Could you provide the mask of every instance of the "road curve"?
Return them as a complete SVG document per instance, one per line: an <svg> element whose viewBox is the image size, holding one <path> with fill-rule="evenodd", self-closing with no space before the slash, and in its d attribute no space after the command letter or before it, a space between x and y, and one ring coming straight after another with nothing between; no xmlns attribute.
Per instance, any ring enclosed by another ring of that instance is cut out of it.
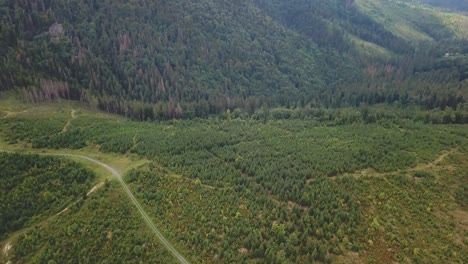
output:
<svg viewBox="0 0 468 264"><path fill-rule="evenodd" d="M128 187L122 178L122 177L118 171L110 166L99 161L82 155L66 154L44 154L46 153L40 155L59 156L72 157L86 160L102 167L114 175L123 187L127 195L132 201L137 208L144 220L155 234L163 245L183 264L190 264L170 243L163 235L156 226L141 206ZM7 151L0 150L0 152L9 152Z"/></svg>

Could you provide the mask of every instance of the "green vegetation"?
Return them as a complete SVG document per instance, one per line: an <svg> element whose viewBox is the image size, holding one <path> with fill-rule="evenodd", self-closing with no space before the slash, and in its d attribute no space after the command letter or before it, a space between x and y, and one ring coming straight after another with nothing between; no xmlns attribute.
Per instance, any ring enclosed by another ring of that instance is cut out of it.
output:
<svg viewBox="0 0 468 264"><path fill-rule="evenodd" d="M403 1L381 0L376 1L364 0L357 0L360 9L371 17L380 24L384 26L387 30L393 33L398 37L410 43L438 41L452 37L455 32L451 32L436 15L443 12L439 10L431 10L411 3L404 3Z"/></svg>
<svg viewBox="0 0 468 264"><path fill-rule="evenodd" d="M432 116L444 116L444 111L427 111L375 106L358 109L309 109L311 113L301 109L273 109L267 114L227 113L224 117L155 123L131 121L99 114L83 109L76 110L79 114L70 122L65 132L57 125L54 133L49 132L55 121L49 118L53 110L28 109L35 115L24 114L0 120L2 138L26 147L75 148L74 142L83 142L88 152L96 145L102 152L146 158L151 162L127 172L125 179L139 201L168 239L190 259L199 262L227 263L248 261L260 263L352 261L353 257L368 263L396 261L433 262L454 262L467 257L465 225L462 220L466 213L464 205L466 200L468 137L466 124L431 124ZM19 260L37 254L48 232L59 238L66 237L46 229ZM77 233L89 225L87 207L76 211ZM128 238L127 248L141 247L150 237L141 239ZM60 250L60 256L69 259L80 247ZM81 238L81 243L96 247L96 242ZM104 198L93 205L109 208ZM51 254L40 251L43 261ZM58 226L70 226L70 222L58 222ZM108 232L95 228L104 237ZM151 259L152 253L148 252L143 259ZM109 254L108 248L99 253ZM124 254L122 248L115 251Z"/></svg>
<svg viewBox="0 0 468 264"><path fill-rule="evenodd" d="M457 201L461 206L465 206L465 208L468 201L468 185L465 183L460 186L457 191Z"/></svg>
<svg viewBox="0 0 468 264"><path fill-rule="evenodd" d="M277 98L297 97L316 92L327 84L345 82L358 77L357 71L348 71L343 68L354 69L352 61L347 57L336 53L326 54L318 50L314 44L273 22L249 2L215 1L188 2L184 0L172 1L133 2L119 1L63 1L42 1L37 5L27 1L0 1L2 22L0 48L5 59L0 66L2 89L20 88L26 101L46 101L57 98L69 98L80 99L109 111L138 117L143 107L146 112L145 119L160 117L168 118L222 112L227 109L251 104L267 96ZM329 59L335 61L332 65L324 67ZM17 57L17 49L21 50L21 56Z"/></svg>
<svg viewBox="0 0 468 264"><path fill-rule="evenodd" d="M198 0L111 1L83 0L0 0L0 148L22 153L29 151L40 155L0 153L0 238L3 249L0 262L29 263L71 262L76 263L170 263L175 261L148 229L124 193L103 169L91 164L42 155L68 153L88 156L102 161L121 172L138 201L165 236L186 258L195 263L393 263L461 263L468 258L468 195L468 19L463 1L415 0ZM103 187L90 195L86 193L97 180ZM120 116L99 113L98 109Z"/></svg>
<svg viewBox="0 0 468 264"><path fill-rule="evenodd" d="M170 230L175 228L177 236L172 238L185 248L192 248L207 260L216 256L221 262L241 262L248 259L271 263L280 262L288 259L293 262L319 260L323 261L327 258L326 254L335 246L339 246L339 242L331 239L339 233L350 235L360 219L360 211L353 201L348 200L344 191L336 188L334 184L324 179L319 179L312 186L310 210L291 201L289 206L280 200L273 200L261 185L253 183L235 184L231 187L212 187L203 183L203 181L166 177L156 170L154 173L133 171L127 176L131 187L136 190L137 196L158 221ZM248 178L242 180L248 183Z"/></svg>
<svg viewBox="0 0 468 264"><path fill-rule="evenodd" d="M353 198L357 199L365 212L363 222L370 224L368 234L362 242L367 243L367 261L380 263L394 261L406 262L411 261L418 263L439 262L447 262L462 263L468 256L468 251L465 242L467 238L466 227L466 218L467 212L460 208L463 204L463 198L459 195L464 189L458 185L466 186L468 180L466 154L446 152L447 159L440 159L436 162L420 166L416 170L413 178L411 172L393 172L377 176L350 177L344 176L337 178L337 184L350 191Z"/></svg>
<svg viewBox="0 0 468 264"><path fill-rule="evenodd" d="M344 107L384 103L403 105L419 105L429 109L450 107L455 109L467 100L468 16L432 8L410 1L378 0L292 0L218 1L206 0L193 2L185 0L163 1L70 1L2 0L0 4L0 74L1 90L16 90L24 102L42 102L63 98L79 100L99 109L140 120L166 120L174 118L206 117L240 109L251 114L263 108L286 107ZM82 141L76 147L82 147Z"/></svg>
<svg viewBox="0 0 468 264"><path fill-rule="evenodd" d="M8 234L32 224L47 215L57 213L71 203L80 198L91 188L91 184L94 179L94 174L77 163L54 157L44 157L36 155L24 155L5 153L0 152L0 217L0 239L4 239Z"/></svg>
<svg viewBox="0 0 468 264"><path fill-rule="evenodd" d="M53 217L46 222L29 230L20 236L17 241L13 241L10 255L13 262L30 263L60 263L66 260L72 262L97 263L175 263L170 254L160 245L158 240L151 233L147 231L147 227L136 210L120 188L117 182L109 182L87 199L73 206L66 212L59 216Z"/></svg>

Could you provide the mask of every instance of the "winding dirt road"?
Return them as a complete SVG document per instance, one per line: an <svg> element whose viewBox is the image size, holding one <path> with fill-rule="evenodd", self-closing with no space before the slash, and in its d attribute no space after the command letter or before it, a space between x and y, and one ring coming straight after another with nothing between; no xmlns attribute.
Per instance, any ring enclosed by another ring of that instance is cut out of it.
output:
<svg viewBox="0 0 468 264"><path fill-rule="evenodd" d="M59 156L72 157L86 160L90 162L98 165L105 169L109 172L114 176L115 176L120 183L124 189L127 195L131 200L135 206L136 206L142 217L147 224L160 241L181 263L186 264L190 263L170 244L170 243L163 235L156 226L141 206L128 187L122 178L121 174L115 169L106 164L94 159L84 156L80 155L68 154L40 154L42 155ZM9 152L2 150L0 149L0 152Z"/></svg>

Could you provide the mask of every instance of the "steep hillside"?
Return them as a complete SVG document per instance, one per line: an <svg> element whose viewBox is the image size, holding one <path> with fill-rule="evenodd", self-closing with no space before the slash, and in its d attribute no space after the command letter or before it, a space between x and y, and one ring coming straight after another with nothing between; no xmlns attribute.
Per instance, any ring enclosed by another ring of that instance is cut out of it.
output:
<svg viewBox="0 0 468 264"><path fill-rule="evenodd" d="M359 39L382 47L396 54L409 54L414 53L422 42L449 41L456 39L467 39L468 35L464 26L468 20L466 16L428 7L415 1L376 0L333 0L329 1L315 0L254 0L257 6L286 27L304 35L320 46L334 47L341 51L348 51L353 48L358 49L350 40Z"/></svg>
<svg viewBox="0 0 468 264"><path fill-rule="evenodd" d="M259 109L275 106L302 107L308 105L329 107L379 103L420 104L429 107L455 107L467 98L468 58L464 49L466 43L468 19L465 15L441 10L414 3L389 0L330 0L252 0L207 0L192 2L186 0L164 1L90 1L80 0L66 1L8 0L0 2L1 27L0 32L0 74L1 90L19 89L22 100L30 102L45 101L64 97L83 101L101 109L142 120L202 117L240 108L253 115ZM447 89L438 89L443 84Z"/></svg>
<svg viewBox="0 0 468 264"><path fill-rule="evenodd" d="M468 58L466 50L468 35L468 17L462 14L436 9L415 1L375 0L335 0L331 1L311 0L255 0L256 5L279 23L317 43L321 49L338 49L340 53L349 54L363 68L364 76L360 81L339 87L331 93L330 97L321 97L321 102L329 100L326 106L347 105L359 105L363 103L395 103L400 105L417 104L430 108L439 107L444 108L448 106L456 108L458 104L466 100L468 93Z"/></svg>
<svg viewBox="0 0 468 264"><path fill-rule="evenodd" d="M353 1L334 0L330 1L314 0L295 0L291 1L279 0L255 0L256 4L274 18L287 27L299 32L309 37L312 41L317 42L322 46L328 47L332 46L342 51L350 50L352 47L347 39L347 35L356 36L363 40L374 43L391 50L399 53L412 51L412 47L409 46L407 42L399 38L390 30L385 28L385 26L376 21L359 9L358 4Z"/></svg>
<svg viewBox="0 0 468 264"><path fill-rule="evenodd" d="M323 53L315 44L282 27L257 10L249 1L215 1L209 0L193 2L180 0L176 1L79 1L10 1L2 3L2 15L5 26L2 30L2 53L7 55L1 66L3 88L34 85L43 90L54 89L70 90L71 96L78 99L81 95L77 92L84 89L99 97L111 96L115 99L136 100L154 103L160 101L177 103L184 101L195 102L220 100L219 104L230 106L229 97L277 96L298 98L318 91L326 86L348 81L358 76L351 61L345 57L332 52Z"/></svg>

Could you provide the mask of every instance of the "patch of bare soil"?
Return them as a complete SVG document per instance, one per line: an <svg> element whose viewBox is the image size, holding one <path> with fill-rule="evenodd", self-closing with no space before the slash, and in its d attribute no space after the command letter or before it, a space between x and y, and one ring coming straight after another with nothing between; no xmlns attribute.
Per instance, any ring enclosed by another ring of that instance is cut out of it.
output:
<svg viewBox="0 0 468 264"><path fill-rule="evenodd" d="M468 212L463 210L455 210L453 213L453 215L458 226L461 227L464 232L467 232L468 230Z"/></svg>
<svg viewBox="0 0 468 264"><path fill-rule="evenodd" d="M88 196L90 195L104 185L104 184L105 183L101 182L96 185L91 188L93 189L89 189L91 190L87 192L86 196ZM65 212L69 210L70 207L76 204L83 199L81 198L68 207L64 209L58 213L57 212L57 216L58 216Z"/></svg>
<svg viewBox="0 0 468 264"><path fill-rule="evenodd" d="M8 253L12 247L11 243L9 241L5 246L3 250L4 255L7 256L8 256Z"/></svg>
<svg viewBox="0 0 468 264"><path fill-rule="evenodd" d="M92 188L89 192L88 190L87 196L88 196L97 190L104 185L104 182L101 182L99 183L93 187Z"/></svg>
<svg viewBox="0 0 468 264"><path fill-rule="evenodd" d="M454 210L452 216L453 214L455 225L463 232L457 232L459 233L453 235L452 238L454 242L460 245L464 245L464 241L468 241L468 236L464 235L468 232L468 212L463 210Z"/></svg>

